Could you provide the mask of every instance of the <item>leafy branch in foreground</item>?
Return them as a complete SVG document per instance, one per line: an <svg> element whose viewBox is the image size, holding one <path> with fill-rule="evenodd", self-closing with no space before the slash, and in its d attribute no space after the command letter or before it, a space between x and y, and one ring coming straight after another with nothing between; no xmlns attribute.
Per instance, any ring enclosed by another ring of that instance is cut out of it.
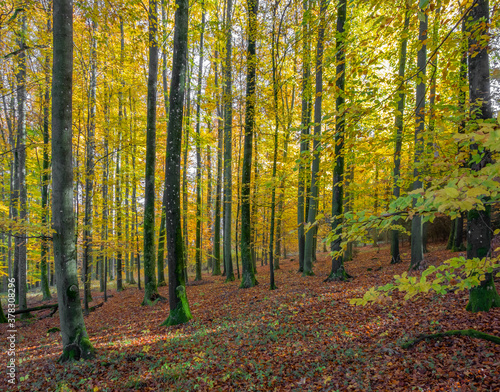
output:
<svg viewBox="0 0 500 392"><path fill-rule="evenodd" d="M400 275L395 275L394 282L378 287L373 287L365 293L363 297L351 299L350 303L354 305L366 305L370 303L383 301L386 298L392 298L392 293L397 290L405 293L404 300L407 300L420 294L432 292L443 295L451 291L458 292L478 286L485 279L485 275L489 273L493 273L495 269L500 268L499 258L466 259L465 257L455 257L445 261L439 267L431 266L422 272L420 276L408 276L407 271ZM500 277L500 271L495 275Z"/></svg>

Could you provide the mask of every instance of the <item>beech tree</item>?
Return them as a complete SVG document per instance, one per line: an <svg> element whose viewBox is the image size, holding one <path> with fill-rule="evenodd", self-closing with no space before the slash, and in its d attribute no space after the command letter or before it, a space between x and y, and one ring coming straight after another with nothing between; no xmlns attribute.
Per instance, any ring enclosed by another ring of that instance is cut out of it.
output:
<svg viewBox="0 0 500 392"><path fill-rule="evenodd" d="M84 359L91 359L94 355L94 349L88 337L83 317L79 292L75 246L73 199L72 122L73 33L73 11L72 0L53 0L53 52L52 85L52 166L53 190L52 213L54 257L57 279L57 290L63 350L60 361Z"/></svg>
<svg viewBox="0 0 500 392"><path fill-rule="evenodd" d="M169 296L170 314L162 325L175 325L187 322L192 318L185 290L185 280L184 271L185 263L181 221L180 194L180 178L181 154L183 119L183 108L187 67L186 63L188 48L187 42L188 36L188 0L176 0L174 44L169 102L170 113L167 134L167 153L165 167L165 188L167 204L166 217L169 285Z"/></svg>

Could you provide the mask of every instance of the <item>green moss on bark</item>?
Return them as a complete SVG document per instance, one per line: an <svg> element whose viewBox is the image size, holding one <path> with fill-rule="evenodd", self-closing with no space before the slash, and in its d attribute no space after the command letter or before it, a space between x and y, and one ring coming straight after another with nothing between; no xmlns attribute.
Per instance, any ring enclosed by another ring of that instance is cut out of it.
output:
<svg viewBox="0 0 500 392"><path fill-rule="evenodd" d="M61 363L73 361L77 361L81 359L87 360L88 359L92 359L95 355L95 350L86 334L80 331L77 335L73 342L64 347L62 355L59 357L58 362Z"/></svg>
<svg viewBox="0 0 500 392"><path fill-rule="evenodd" d="M189 306L184 286L178 286L176 289L176 294L179 301L177 307L170 311L169 317L160 325L162 326L171 326L185 323L189 321L192 317Z"/></svg>
<svg viewBox="0 0 500 392"><path fill-rule="evenodd" d="M500 297L495 287L491 274L484 283L479 286L472 288L469 295L469 301L466 307L466 310L471 312L488 311L492 308L496 307L500 307Z"/></svg>

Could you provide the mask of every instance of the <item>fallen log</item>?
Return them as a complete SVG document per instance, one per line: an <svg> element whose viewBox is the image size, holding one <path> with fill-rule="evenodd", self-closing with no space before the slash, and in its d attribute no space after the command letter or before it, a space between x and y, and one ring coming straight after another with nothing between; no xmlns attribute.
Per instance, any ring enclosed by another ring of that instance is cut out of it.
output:
<svg viewBox="0 0 500 392"><path fill-rule="evenodd" d="M31 312L38 311L46 309L51 309L56 308L57 310L58 304L46 304L48 305L43 305L35 307L24 309L20 310L20 309L17 310L12 313L13 315L26 313Z"/></svg>

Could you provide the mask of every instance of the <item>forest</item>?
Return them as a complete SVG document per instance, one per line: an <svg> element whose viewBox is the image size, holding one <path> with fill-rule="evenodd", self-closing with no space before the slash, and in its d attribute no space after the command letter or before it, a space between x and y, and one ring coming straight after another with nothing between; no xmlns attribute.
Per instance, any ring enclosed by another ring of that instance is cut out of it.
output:
<svg viewBox="0 0 500 392"><path fill-rule="evenodd" d="M268 0L148 0L0 0L0 321L3 374L0 390L33 391L314 391L500 391L500 235L500 3L496 0Z"/></svg>

